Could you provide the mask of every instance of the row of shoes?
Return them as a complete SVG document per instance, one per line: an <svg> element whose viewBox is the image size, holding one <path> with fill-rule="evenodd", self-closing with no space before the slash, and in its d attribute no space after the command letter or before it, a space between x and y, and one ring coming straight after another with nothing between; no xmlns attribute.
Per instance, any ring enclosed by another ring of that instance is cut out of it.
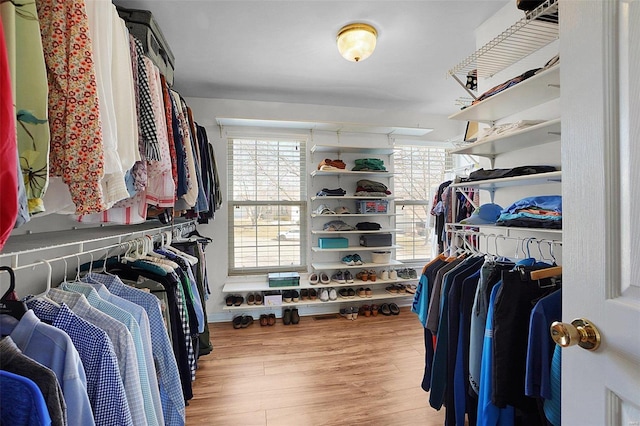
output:
<svg viewBox="0 0 640 426"><path fill-rule="evenodd" d="M233 318L232 323L234 329L246 328L250 326L253 322L254 320L252 316L248 315L238 315Z"/></svg>
<svg viewBox="0 0 640 426"><path fill-rule="evenodd" d="M296 325L300 322L300 318L299 313L297 308L292 308L294 309L286 309L284 310L282 319L284 325L288 325L292 324Z"/></svg>
<svg viewBox="0 0 640 426"><path fill-rule="evenodd" d="M338 295L342 298L353 298L357 295L358 297L363 298L372 297L373 295L371 288L367 287L368 288L360 287L356 290L352 288L343 288L338 291Z"/></svg>
<svg viewBox="0 0 640 426"><path fill-rule="evenodd" d="M399 315L400 310L396 303L386 303L379 306L375 304L371 305L363 305L359 307L349 307L340 309L340 315L349 320L356 320L359 315L367 317L373 316L377 316L379 313L385 316Z"/></svg>
<svg viewBox="0 0 640 426"><path fill-rule="evenodd" d="M271 313L269 314L264 314L260 315L259 322L261 326L274 326L276 322L276 318L275 314Z"/></svg>

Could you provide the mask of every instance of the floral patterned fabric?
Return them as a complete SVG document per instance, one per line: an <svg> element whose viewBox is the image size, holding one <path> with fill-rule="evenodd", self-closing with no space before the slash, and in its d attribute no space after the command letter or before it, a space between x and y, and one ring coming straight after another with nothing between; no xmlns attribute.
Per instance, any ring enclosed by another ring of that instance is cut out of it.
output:
<svg viewBox="0 0 640 426"><path fill-rule="evenodd" d="M88 20L83 0L36 0L49 85L49 116L51 136L50 167L50 175L63 177L70 190L77 214L84 214L103 211L105 207L100 182L104 174L102 134L91 41L87 24Z"/></svg>

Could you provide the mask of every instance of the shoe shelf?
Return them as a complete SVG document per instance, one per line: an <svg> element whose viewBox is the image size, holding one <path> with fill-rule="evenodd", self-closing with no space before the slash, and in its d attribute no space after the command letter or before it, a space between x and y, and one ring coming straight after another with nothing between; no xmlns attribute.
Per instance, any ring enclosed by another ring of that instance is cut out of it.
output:
<svg viewBox="0 0 640 426"><path fill-rule="evenodd" d="M356 147L345 146L323 145L313 145L310 150L312 154L317 152L320 153L360 153L370 155L392 155L394 152L394 148L391 147L387 148L378 148Z"/></svg>
<svg viewBox="0 0 640 426"><path fill-rule="evenodd" d="M397 245L393 245L391 246L372 247L356 246L351 246L344 248L329 248L311 247L312 251L317 252L336 252L359 251L386 251L399 248L401 247Z"/></svg>
<svg viewBox="0 0 640 426"><path fill-rule="evenodd" d="M313 285L306 281L301 281L299 286L275 287L269 287L267 280L259 282L226 283L221 292L229 294L238 294L275 291L297 290L304 289L315 289L319 290L323 288L356 287L371 287L377 285L383 285L415 282L420 278L411 278L407 279L403 278L391 279L384 280L377 277L376 281L355 279L353 283L340 283L332 281L327 284L320 283Z"/></svg>
<svg viewBox="0 0 640 426"><path fill-rule="evenodd" d="M330 176L353 176L376 177L393 177L393 173L387 172L361 171L348 171L350 170L331 171L315 170L311 172L311 177Z"/></svg>
<svg viewBox="0 0 640 426"><path fill-rule="evenodd" d="M335 214L318 214L312 213L311 216L312 218L319 217L325 217L329 218L334 217L386 217L397 216L397 214L387 213L380 213L358 214L353 213Z"/></svg>
<svg viewBox="0 0 640 426"><path fill-rule="evenodd" d="M519 130L479 140L451 151L451 154L458 154L475 155L493 158L498 155L516 150L557 141L561 139L561 118L551 120Z"/></svg>
<svg viewBox="0 0 640 426"><path fill-rule="evenodd" d="M452 223L448 223L444 225L448 228L480 228L500 231L504 233L504 235L508 237L514 233L520 232L531 233L542 233L557 234L561 235L563 231L560 229L536 228L520 227L514 227L500 226L493 224L478 224L470 225L472 224Z"/></svg>
<svg viewBox="0 0 640 426"><path fill-rule="evenodd" d="M393 197L371 196L348 196L313 196L309 199L312 201L328 199L332 200L336 199L359 200L391 200L402 201Z"/></svg>
<svg viewBox="0 0 640 426"><path fill-rule="evenodd" d="M320 235L353 234L370 234L389 233L393 233L402 232L402 229L383 229L377 230L365 230L359 231L361 230L343 231L333 231L315 230L311 231L311 234L316 235Z"/></svg>
<svg viewBox="0 0 640 426"><path fill-rule="evenodd" d="M371 262L360 265L356 265L350 266L338 261L339 262L315 262L310 265L316 270L326 270L349 269L372 269L380 267L395 266L405 266L402 262L393 259L386 263L373 263Z"/></svg>
<svg viewBox="0 0 640 426"><path fill-rule="evenodd" d="M549 101L560 97L560 66L557 65L546 70L484 100L474 105L468 107L450 116L449 119L490 123Z"/></svg>
<svg viewBox="0 0 640 426"><path fill-rule="evenodd" d="M378 304L382 301L386 300L399 299L413 297L414 295L410 293L389 293L384 290L379 291L375 291L371 297L360 297L356 296L349 298L345 298L339 297L335 300L321 301L319 298L315 300L300 300L297 302L284 302L280 305L249 305L245 303L239 306L223 306L223 310L234 311L259 310L262 309L284 309L293 307L310 306L337 304L352 304L356 303L361 304L370 304L374 302Z"/></svg>

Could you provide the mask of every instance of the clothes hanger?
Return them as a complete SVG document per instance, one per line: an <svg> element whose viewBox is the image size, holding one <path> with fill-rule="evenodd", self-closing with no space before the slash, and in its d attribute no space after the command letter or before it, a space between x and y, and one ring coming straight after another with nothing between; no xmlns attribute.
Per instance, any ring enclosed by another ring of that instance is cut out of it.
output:
<svg viewBox="0 0 640 426"><path fill-rule="evenodd" d="M46 284L46 288L44 292L36 296L37 297L45 297L48 293L51 288L52 274L52 267L50 262L44 259L40 259L39 262L46 264L47 268L48 268L47 275Z"/></svg>
<svg viewBox="0 0 640 426"><path fill-rule="evenodd" d="M15 274L12 268L5 266L0 266L0 271L5 271L9 273L10 277L10 284L9 288L0 299L0 314L6 314L11 316L19 320L27 311L27 307L25 303L21 301L17 300L5 300L9 295L15 291Z"/></svg>

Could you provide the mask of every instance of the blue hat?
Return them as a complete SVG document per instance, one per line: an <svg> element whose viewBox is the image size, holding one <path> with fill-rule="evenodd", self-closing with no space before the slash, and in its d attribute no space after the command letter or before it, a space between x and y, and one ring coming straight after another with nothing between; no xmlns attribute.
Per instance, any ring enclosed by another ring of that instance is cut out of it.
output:
<svg viewBox="0 0 640 426"><path fill-rule="evenodd" d="M491 203L487 203L482 205L475 210L471 216L465 219L460 222L462 224L474 225L475 224L493 224L497 221L500 216L502 209L502 207L496 204Z"/></svg>

